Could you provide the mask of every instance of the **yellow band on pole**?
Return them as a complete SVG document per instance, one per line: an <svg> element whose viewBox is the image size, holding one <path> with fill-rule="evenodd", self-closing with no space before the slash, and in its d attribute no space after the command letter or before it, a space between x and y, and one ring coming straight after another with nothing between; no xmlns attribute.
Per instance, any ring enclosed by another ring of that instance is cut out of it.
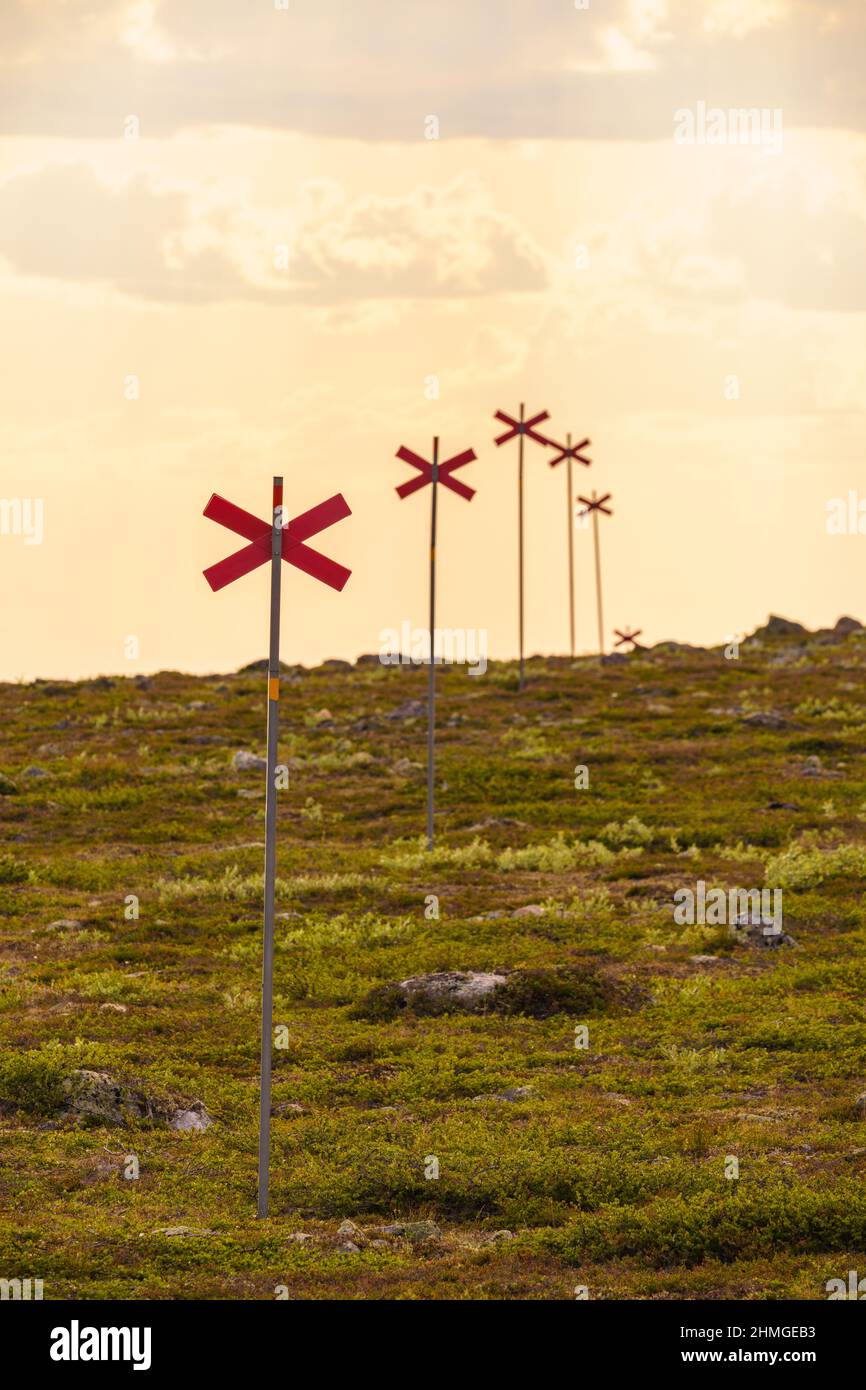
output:
<svg viewBox="0 0 866 1390"><path fill-rule="evenodd" d="M279 699L279 678L275 677L270 677L268 684L268 689L269 699L275 701Z"/></svg>

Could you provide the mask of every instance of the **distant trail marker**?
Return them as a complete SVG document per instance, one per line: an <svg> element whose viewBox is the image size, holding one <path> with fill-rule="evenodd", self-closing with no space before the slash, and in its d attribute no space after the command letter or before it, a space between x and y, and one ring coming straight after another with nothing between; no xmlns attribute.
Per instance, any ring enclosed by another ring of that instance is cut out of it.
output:
<svg viewBox="0 0 866 1390"><path fill-rule="evenodd" d="M549 461L553 468L567 459L567 476L566 481L567 503L569 615L570 631L570 651L572 660L575 656L575 616L573 538L574 522L572 507L572 461L575 460L585 466L590 466L591 460L583 456L581 451L590 445L590 440L586 438L576 445L572 446L570 432L566 437L566 446L551 442L553 447L561 451Z"/></svg>
<svg viewBox="0 0 866 1390"><path fill-rule="evenodd" d="M604 648L601 577L598 518L599 512L609 515L613 515L612 510L603 505L612 498L610 492L598 499L594 489L592 495L589 499L579 495L577 500L584 504L585 509L582 516L592 512L594 538L597 604L599 658L604 656Z"/></svg>
<svg viewBox="0 0 866 1390"><path fill-rule="evenodd" d="M619 640L613 644L617 648L631 642L633 651L640 648L640 644L636 640L642 633L641 629L624 632L614 628L614 634Z"/></svg>
<svg viewBox="0 0 866 1390"><path fill-rule="evenodd" d="M266 523L214 493L204 509L204 515L246 539L250 543L203 572L214 592L271 560L270 616L270 638L268 670L266 800L266 834L264 884L264 923L261 1036L261 1063L257 1217L264 1218L268 1213L271 1090L275 888L276 868L276 795L275 774L278 752L279 651L281 583L281 558L335 589L342 590L352 572L304 543L313 536L352 513L341 493L286 522L283 504L283 478L273 477L272 520Z"/></svg>
<svg viewBox="0 0 866 1390"><path fill-rule="evenodd" d="M396 452L397 457L419 470L420 474L395 488L401 501L428 484L432 484L429 596L429 649L427 783L427 847L430 852L434 845L435 768L435 672L434 649L436 578L437 502L437 491L439 482L470 502L476 491L450 475L457 469L476 459L475 450L469 449L443 463L438 463L439 436L433 438L433 455L432 464L403 446Z"/></svg>
<svg viewBox="0 0 866 1390"><path fill-rule="evenodd" d="M494 440L497 447L517 437L519 441L518 468L518 557L519 579L519 690L524 688L524 436L528 436L538 443L546 447L551 443L548 439L535 431L534 427L550 417L548 411L542 411L528 420L524 419L524 404L520 403L518 420L514 419L502 411L497 411L494 417L509 426L508 430Z"/></svg>

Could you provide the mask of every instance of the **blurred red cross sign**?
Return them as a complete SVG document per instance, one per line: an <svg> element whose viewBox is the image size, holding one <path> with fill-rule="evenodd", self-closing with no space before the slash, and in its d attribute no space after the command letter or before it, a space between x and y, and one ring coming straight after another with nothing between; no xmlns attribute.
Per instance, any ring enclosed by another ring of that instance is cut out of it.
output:
<svg viewBox="0 0 866 1390"><path fill-rule="evenodd" d="M643 634L641 629L624 632L614 628L614 634L619 640L613 646L618 647L626 643L630 642L634 648L639 647L636 638Z"/></svg>
<svg viewBox="0 0 866 1390"><path fill-rule="evenodd" d="M521 420L515 420L504 412L497 411L494 417L511 427L494 441L498 447L523 433L544 446L548 446L551 441L534 431L534 426L549 418L549 412L543 411L525 421Z"/></svg>
<svg viewBox="0 0 866 1390"><path fill-rule="evenodd" d="M458 468L464 466L477 458L474 450L470 448L442 463L430 463L402 445L395 455L419 470L420 475L398 486L396 490L401 500L435 480L448 487L466 500L471 500L476 491L450 475Z"/></svg>
<svg viewBox="0 0 866 1390"><path fill-rule="evenodd" d="M350 570L305 544L314 535L350 515L351 511L342 494L337 494L282 525L281 549L282 559L340 592L352 574ZM204 576L214 592L270 561L272 548L272 522L262 520L214 493L204 509L204 515L246 539L250 543L204 571Z"/></svg>
<svg viewBox="0 0 866 1390"><path fill-rule="evenodd" d="M586 438L576 445L571 445L569 436L567 445L563 445L551 441L551 446L560 451L555 457L549 460L550 466L555 466L568 459L573 459L586 466L590 466L591 460L583 456L581 451L590 445L590 440Z"/></svg>
<svg viewBox="0 0 866 1390"><path fill-rule="evenodd" d="M608 515L613 515L612 510L603 505L607 501L611 498L611 494L609 493L597 499L595 497L588 499L580 495L577 500L584 505L585 510L584 515L588 513L596 510Z"/></svg>

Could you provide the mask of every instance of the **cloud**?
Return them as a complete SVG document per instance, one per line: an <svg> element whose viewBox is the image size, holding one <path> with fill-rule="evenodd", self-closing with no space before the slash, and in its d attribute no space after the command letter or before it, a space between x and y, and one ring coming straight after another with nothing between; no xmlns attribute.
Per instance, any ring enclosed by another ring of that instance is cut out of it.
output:
<svg viewBox="0 0 866 1390"><path fill-rule="evenodd" d="M444 0L423 7L394 5L392 0L292 0L287 10L229 0L72 0L62 7L36 7L31 0L4 0L0 13L0 133L109 137L119 135L124 114L138 114L144 135L163 136L199 125L237 125L370 140L421 141L425 115L438 114L444 137L641 139L670 138L674 108L700 100L720 106L782 107L786 126L866 128L866 91L860 69L866 21L862 0L712 0L610 0L581 10L567 0L504 0L495 6Z"/></svg>
<svg viewBox="0 0 866 1390"><path fill-rule="evenodd" d="M427 298L461 299L490 294L541 291L547 284L546 257L511 217L496 209L478 177L465 172L440 188L422 187L394 196L371 194L349 201L337 185L317 179L301 186L295 208L280 212L252 208L218 188L161 188L141 174L114 187L99 180L87 165L54 165L12 178L0 187L0 252L20 274L77 282L106 282L126 294L152 300L201 302L233 298L327 306L347 301ZM280 269L276 228L289 222L297 226L286 246L286 270Z"/></svg>

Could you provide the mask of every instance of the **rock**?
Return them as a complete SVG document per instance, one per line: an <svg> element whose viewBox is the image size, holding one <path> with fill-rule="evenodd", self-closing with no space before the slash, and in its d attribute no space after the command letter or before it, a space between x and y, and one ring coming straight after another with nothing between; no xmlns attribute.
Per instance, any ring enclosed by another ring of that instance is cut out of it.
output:
<svg viewBox="0 0 866 1390"><path fill-rule="evenodd" d="M795 941L784 931L776 930L772 921L766 921L758 914L742 914L734 919L731 925L731 931L737 941L765 948L773 948L796 945Z"/></svg>
<svg viewBox="0 0 866 1390"><path fill-rule="evenodd" d="M30 778L40 778L49 777L50 773L45 769L36 765L31 765L24 770L23 776Z"/></svg>
<svg viewBox="0 0 866 1390"><path fill-rule="evenodd" d="M386 714L385 718L392 720L408 720L423 716L426 712L426 706L424 701L415 699L407 699L394 709Z"/></svg>
<svg viewBox="0 0 866 1390"><path fill-rule="evenodd" d="M57 919L47 925L46 930L60 932L81 930L83 925L81 921L77 919Z"/></svg>
<svg viewBox="0 0 866 1390"><path fill-rule="evenodd" d="M842 616L837 621L833 629L834 632L841 635L848 635L853 632L863 630L863 625L857 620L849 616Z"/></svg>
<svg viewBox="0 0 866 1390"><path fill-rule="evenodd" d="M266 771L267 767L267 761L266 759L250 753L245 750L238 750L235 754L233 760L233 765L236 770L241 771L254 771L259 772Z"/></svg>
<svg viewBox="0 0 866 1390"><path fill-rule="evenodd" d="M770 810L780 810L797 811L801 808L796 804L777 801L771 801L765 809Z"/></svg>
<svg viewBox="0 0 866 1390"><path fill-rule="evenodd" d="M617 652L612 652L602 656L601 661L603 665L620 665L628 662L628 657L625 653Z"/></svg>
<svg viewBox="0 0 866 1390"><path fill-rule="evenodd" d="M414 1244L419 1244L428 1241L441 1239L441 1231L433 1221L425 1220L414 1222L398 1222L376 1229L374 1234L381 1236L403 1238Z"/></svg>
<svg viewBox="0 0 866 1390"><path fill-rule="evenodd" d="M182 1225L180 1226L165 1228L159 1228L151 1232L152 1235L159 1235L170 1238L202 1238L210 1236L214 1234L211 1230L191 1228L187 1226Z"/></svg>
<svg viewBox="0 0 866 1390"><path fill-rule="evenodd" d="M855 1110L859 1117L866 1119L866 1092L858 1096L854 1104Z"/></svg>
<svg viewBox="0 0 866 1390"><path fill-rule="evenodd" d="M62 1085L67 1097L63 1106L64 1112L85 1124L125 1125L132 1120L154 1118L154 1106L143 1093L119 1081L107 1072L81 1069L72 1072Z"/></svg>
<svg viewBox="0 0 866 1390"><path fill-rule="evenodd" d="M808 636L808 629L798 622L785 619L776 615L770 615L766 624L756 629L749 640L756 638L760 640L785 637L797 637Z"/></svg>
<svg viewBox="0 0 866 1390"><path fill-rule="evenodd" d="M530 1099L535 1093L533 1086L521 1086L519 1087L509 1088L500 1093L496 1093L495 1098L501 1100L511 1103L518 1103L522 1101Z"/></svg>
<svg viewBox="0 0 866 1390"><path fill-rule="evenodd" d="M236 794L239 798L248 799L257 799L262 797L265 793L260 789L238 788Z"/></svg>
<svg viewBox="0 0 866 1390"><path fill-rule="evenodd" d="M320 669L334 671L344 671L352 669L352 663L343 659L332 658L324 660L321 664Z"/></svg>
<svg viewBox="0 0 866 1390"><path fill-rule="evenodd" d="M128 1012L128 1006L114 1002L105 1002L99 1005L100 1010L124 1014Z"/></svg>
<svg viewBox="0 0 866 1390"><path fill-rule="evenodd" d="M307 1233L301 1232L292 1232L287 1238L289 1242L301 1244L305 1243L313 1239L313 1236Z"/></svg>
<svg viewBox="0 0 866 1390"><path fill-rule="evenodd" d="M362 654L357 658L355 663L356 667L366 667L378 665L382 662L379 654Z"/></svg>
<svg viewBox="0 0 866 1390"><path fill-rule="evenodd" d="M203 1132L213 1125L212 1118L201 1101L195 1101L187 1108L178 1109L172 1117L169 1122L171 1128L182 1132Z"/></svg>
<svg viewBox="0 0 866 1390"><path fill-rule="evenodd" d="M744 716L743 723L755 727L764 727L774 729L780 729L788 726L789 721L776 711L755 711Z"/></svg>
<svg viewBox="0 0 866 1390"><path fill-rule="evenodd" d="M276 1116L293 1115L306 1113L305 1109L299 1102L280 1102L271 1107L271 1115Z"/></svg>
<svg viewBox="0 0 866 1390"><path fill-rule="evenodd" d="M333 726L335 721L331 713L328 709L324 708L316 712L312 717L312 723L314 727L320 727Z"/></svg>
<svg viewBox="0 0 866 1390"><path fill-rule="evenodd" d="M538 917L544 915L545 908L538 904L529 904L516 909L511 914L512 918Z"/></svg>
<svg viewBox="0 0 866 1390"><path fill-rule="evenodd" d="M399 989L403 993L408 1006L428 1012L444 1013L453 1010L472 1012L482 1010L499 987L505 983L506 975L483 972L444 971L408 978L399 982Z"/></svg>
<svg viewBox="0 0 866 1390"><path fill-rule="evenodd" d="M514 1233L507 1229L503 1229L494 1232L486 1238L486 1244L492 1244L514 1239Z"/></svg>
<svg viewBox="0 0 866 1390"><path fill-rule="evenodd" d="M341 1242L338 1248L344 1252L349 1253L360 1253L360 1246L349 1240Z"/></svg>
<svg viewBox="0 0 866 1390"><path fill-rule="evenodd" d="M697 954L689 957L690 961L696 964L711 964L719 962L719 957L712 955Z"/></svg>
<svg viewBox="0 0 866 1390"><path fill-rule="evenodd" d="M420 769L420 764L410 759L404 757L400 759L393 766L392 770L393 774L404 777L408 777Z"/></svg>
<svg viewBox="0 0 866 1390"><path fill-rule="evenodd" d="M16 783L4 774L0 773L0 796L11 795L15 795L18 789Z"/></svg>
<svg viewBox="0 0 866 1390"><path fill-rule="evenodd" d="M347 1239L354 1239L362 1235L360 1228L352 1221L347 1219L342 1222L337 1231L337 1236Z"/></svg>

